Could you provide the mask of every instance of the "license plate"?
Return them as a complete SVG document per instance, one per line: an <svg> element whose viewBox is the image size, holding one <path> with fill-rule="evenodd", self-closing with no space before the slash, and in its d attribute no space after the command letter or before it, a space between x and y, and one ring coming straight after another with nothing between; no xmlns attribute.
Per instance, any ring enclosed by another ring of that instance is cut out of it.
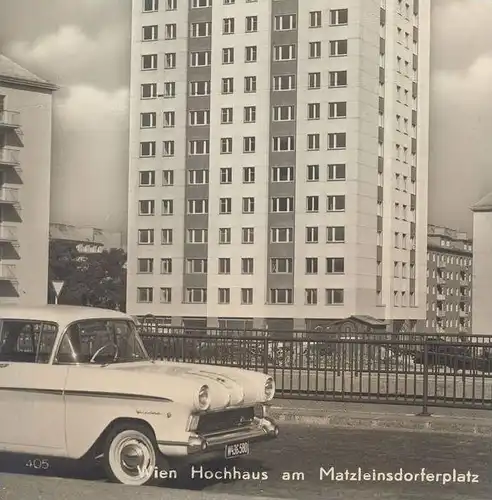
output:
<svg viewBox="0 0 492 500"><path fill-rule="evenodd" d="M239 443L231 444L225 446L225 458L228 459L234 458L240 456L249 455L250 449L249 442L243 442Z"/></svg>

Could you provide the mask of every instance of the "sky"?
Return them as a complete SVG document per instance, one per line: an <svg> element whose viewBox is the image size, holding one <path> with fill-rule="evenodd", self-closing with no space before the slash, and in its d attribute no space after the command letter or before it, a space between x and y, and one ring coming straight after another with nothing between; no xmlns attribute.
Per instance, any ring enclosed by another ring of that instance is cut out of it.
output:
<svg viewBox="0 0 492 500"><path fill-rule="evenodd" d="M125 230L128 156L128 101L131 0L1 0L0 15L0 51L28 69L62 87L54 96L53 178L52 221L57 222L95 226L110 230ZM431 0L433 8L431 66L431 121L429 177L429 222L472 232L471 206L492 189L492 37L489 30L492 25L492 0Z"/></svg>

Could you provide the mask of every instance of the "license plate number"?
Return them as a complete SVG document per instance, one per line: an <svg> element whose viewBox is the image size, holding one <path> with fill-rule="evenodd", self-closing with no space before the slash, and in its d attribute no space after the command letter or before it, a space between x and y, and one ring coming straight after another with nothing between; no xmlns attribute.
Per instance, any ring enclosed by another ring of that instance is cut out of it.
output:
<svg viewBox="0 0 492 500"><path fill-rule="evenodd" d="M227 459L234 458L240 456L249 455L250 449L249 442L243 442L239 443L231 444L225 446L225 458Z"/></svg>

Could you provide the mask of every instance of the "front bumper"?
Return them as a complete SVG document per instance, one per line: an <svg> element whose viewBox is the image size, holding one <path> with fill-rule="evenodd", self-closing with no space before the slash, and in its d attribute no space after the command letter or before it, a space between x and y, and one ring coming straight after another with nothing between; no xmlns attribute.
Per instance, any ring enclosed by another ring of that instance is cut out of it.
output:
<svg viewBox="0 0 492 500"><path fill-rule="evenodd" d="M213 455L223 454L226 445L244 442L255 442L271 440L277 437L279 433L279 428L273 419L265 416L261 418L255 417L253 421L250 425L236 429L230 429L212 434L205 434L191 433L187 443L178 443L158 441L158 445L161 452L165 455L171 455L195 457L198 459L207 457Z"/></svg>

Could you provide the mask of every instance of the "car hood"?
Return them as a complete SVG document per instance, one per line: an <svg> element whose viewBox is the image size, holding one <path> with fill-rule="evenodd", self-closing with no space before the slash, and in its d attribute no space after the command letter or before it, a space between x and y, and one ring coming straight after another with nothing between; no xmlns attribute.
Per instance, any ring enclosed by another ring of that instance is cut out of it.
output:
<svg viewBox="0 0 492 500"><path fill-rule="evenodd" d="M167 361L125 363L108 365L103 369L112 372L123 372L137 376L142 379L147 376L170 382L164 386L174 384L183 388L187 386L200 387L207 384L210 389L213 407L216 408L229 405L252 404L263 402L265 398L264 389L265 383L269 376L259 372L236 368L213 365L173 362Z"/></svg>

